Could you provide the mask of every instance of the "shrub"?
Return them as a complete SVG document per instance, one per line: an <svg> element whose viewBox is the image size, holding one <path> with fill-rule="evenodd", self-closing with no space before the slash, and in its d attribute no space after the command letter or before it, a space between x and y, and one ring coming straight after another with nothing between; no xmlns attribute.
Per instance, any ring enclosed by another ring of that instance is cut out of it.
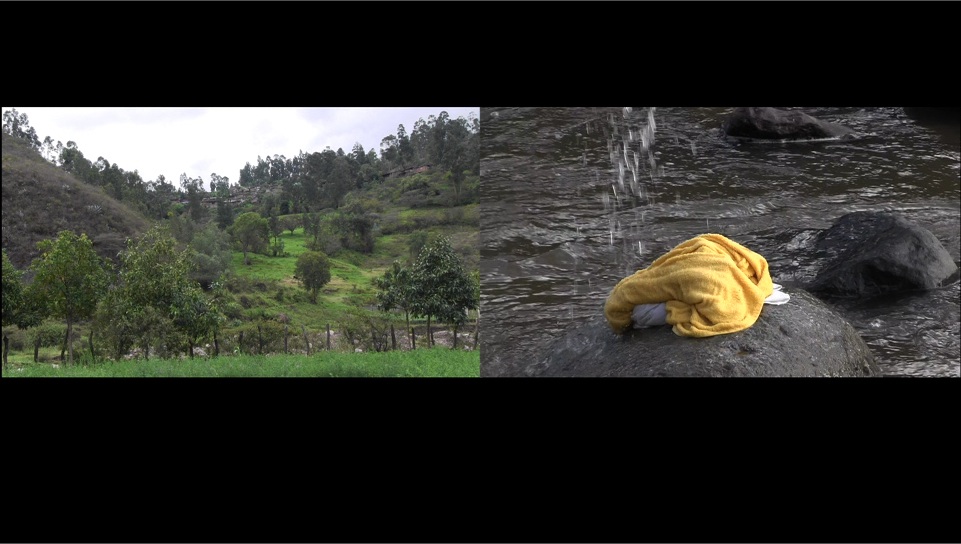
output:
<svg viewBox="0 0 961 544"><path fill-rule="evenodd" d="M242 352L261 354L282 352L283 346L284 325L274 321L258 321L243 325L225 332L225 344L231 350L235 347L239 347ZM240 335L241 331L243 335L242 342ZM264 344L261 351L261 340Z"/></svg>
<svg viewBox="0 0 961 544"><path fill-rule="evenodd" d="M39 341L39 347L58 347L62 344L66 331L66 327L59 324L45 323L26 332L29 347L36 346Z"/></svg>
<svg viewBox="0 0 961 544"><path fill-rule="evenodd" d="M224 305L223 310L225 316L230 319L241 319L244 315L244 308L236 302L232 301Z"/></svg>
<svg viewBox="0 0 961 544"><path fill-rule="evenodd" d="M463 222L464 216L464 209L461 207L456 207L445 210L444 215L444 223L450 225L458 224Z"/></svg>
<svg viewBox="0 0 961 544"><path fill-rule="evenodd" d="M9 338L9 349L19 351L23 351L29 340L27 332L14 327L3 328L3 335ZM62 332L59 338L62 340L64 335Z"/></svg>

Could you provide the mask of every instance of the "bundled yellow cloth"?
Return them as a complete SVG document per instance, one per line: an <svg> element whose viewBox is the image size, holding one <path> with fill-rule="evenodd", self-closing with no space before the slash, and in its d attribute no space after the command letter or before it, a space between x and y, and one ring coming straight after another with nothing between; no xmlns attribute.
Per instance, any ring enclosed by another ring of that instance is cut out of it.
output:
<svg viewBox="0 0 961 544"><path fill-rule="evenodd" d="M644 269L620 281L609 295L605 305L605 314L609 324L616 333L621 334L631 327L633 310L636 305L666 302L667 322L673 325L674 334L695 337L703 337L736 332L752 326L759 316L765 300L773 291L773 283L769 273L767 261L759 255L719 234L705 234L682 243Z"/></svg>

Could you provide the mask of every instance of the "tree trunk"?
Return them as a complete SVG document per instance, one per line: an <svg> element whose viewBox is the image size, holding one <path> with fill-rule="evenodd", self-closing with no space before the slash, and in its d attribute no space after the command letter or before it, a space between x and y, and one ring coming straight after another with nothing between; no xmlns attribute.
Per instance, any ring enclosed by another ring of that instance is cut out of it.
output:
<svg viewBox="0 0 961 544"><path fill-rule="evenodd" d="M308 339L304 325L302 325L302 330L307 348L307 355L309 356L311 355L310 350L310 346L309 339Z"/></svg>
<svg viewBox="0 0 961 544"><path fill-rule="evenodd" d="M214 357L219 357L219 347L216 329L214 332L213 330L214 348L215 348Z"/></svg>
<svg viewBox="0 0 961 544"><path fill-rule="evenodd" d="M62 366L65 362L65 355L67 347L67 342L66 337L63 343L62 342L62 347L60 355L60 362Z"/></svg>
<svg viewBox="0 0 961 544"><path fill-rule="evenodd" d="M69 359L69 363L72 367L73 363L73 356L72 343L70 342L70 338L72 330L72 321L68 320L67 325L67 338L66 336L67 350Z"/></svg>
<svg viewBox="0 0 961 544"><path fill-rule="evenodd" d="M405 311L406 327L406 331L409 333L411 342L411 348L412 350L414 345L413 338L413 333L411 327L410 329L409 317L409 313L406 309Z"/></svg>
<svg viewBox="0 0 961 544"><path fill-rule="evenodd" d="M475 336L473 349L476 350L477 348L478 343L479 327L479 306L477 309L477 315L475 319Z"/></svg>
<svg viewBox="0 0 961 544"><path fill-rule="evenodd" d="M453 338L452 349L456 351L457 343L457 325L455 324L453 328Z"/></svg>
<svg viewBox="0 0 961 544"><path fill-rule="evenodd" d="M250 264L247 251L245 249L244 252L244 264L248 266L250 265Z"/></svg>
<svg viewBox="0 0 961 544"><path fill-rule="evenodd" d="M238 341L238 349L239 353L243 354L243 343L244 331L240 331Z"/></svg>
<svg viewBox="0 0 961 544"><path fill-rule="evenodd" d="M392 350L396 350L396 340L394 328L393 324L391 323L390 328L391 326L391 338Z"/></svg>
<svg viewBox="0 0 961 544"><path fill-rule="evenodd" d="M327 351L331 351L331 344L330 339L331 341L331 335L329 321L327 324L327 342L326 340Z"/></svg>
<svg viewBox="0 0 961 544"><path fill-rule="evenodd" d="M95 360L94 339L94 333L92 328L88 337L89 345L90 346L91 360L93 361Z"/></svg>
<svg viewBox="0 0 961 544"><path fill-rule="evenodd" d="M8 361L9 339L5 333L3 336L3 346L2 363L5 368Z"/></svg>
<svg viewBox="0 0 961 544"><path fill-rule="evenodd" d="M194 343L192 338L188 340L189 356L190 360L194 358L194 348L193 350Z"/></svg>
<svg viewBox="0 0 961 544"><path fill-rule="evenodd" d="M429 350L432 345L433 345L433 340L431 332L431 317L428 313L427 320L427 346Z"/></svg>
<svg viewBox="0 0 961 544"><path fill-rule="evenodd" d="M285 323L284 328L284 353L288 355L288 327Z"/></svg>

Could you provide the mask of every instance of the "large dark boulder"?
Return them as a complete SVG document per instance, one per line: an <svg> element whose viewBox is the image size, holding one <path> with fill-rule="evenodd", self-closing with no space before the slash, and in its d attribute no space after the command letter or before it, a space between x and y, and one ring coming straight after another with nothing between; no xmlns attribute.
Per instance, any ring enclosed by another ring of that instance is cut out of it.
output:
<svg viewBox="0 0 961 544"><path fill-rule="evenodd" d="M854 212L839 218L833 226L818 235L816 246L818 257L825 260L809 289L815 292L839 295L874 296L894 292L938 287L958 270L957 265L940 242L929 230L900 216L879 212Z"/></svg>
<svg viewBox="0 0 961 544"><path fill-rule="evenodd" d="M849 137L854 134L851 129L837 124L819 120L802 112L764 107L743 107L735 109L725 122L723 130L728 137L773 140L804 140Z"/></svg>
<svg viewBox="0 0 961 544"><path fill-rule="evenodd" d="M675 336L670 326L631 330L622 336L614 335L599 310L598 317L562 338L544 346L545 359L538 364L534 374L545 376L698 376L702 377L775 376L877 376L880 371L869 349L853 327L824 303L802 290L784 288L792 299L784 305L765 305L759 318L752 327L735 333L703 338Z"/></svg>

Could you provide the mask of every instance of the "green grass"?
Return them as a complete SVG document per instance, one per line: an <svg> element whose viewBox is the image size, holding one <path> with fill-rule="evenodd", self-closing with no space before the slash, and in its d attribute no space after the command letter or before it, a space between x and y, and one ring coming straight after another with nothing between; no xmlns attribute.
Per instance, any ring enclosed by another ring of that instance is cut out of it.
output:
<svg viewBox="0 0 961 544"><path fill-rule="evenodd" d="M455 351L445 348L433 348L410 351L394 351L378 353L332 353L322 352L310 357L298 355L244 356L212 358L113 361L92 364L54 367L50 364L23 363L18 365L11 359L9 368L2 371L2 377L480 377L479 352Z"/></svg>

